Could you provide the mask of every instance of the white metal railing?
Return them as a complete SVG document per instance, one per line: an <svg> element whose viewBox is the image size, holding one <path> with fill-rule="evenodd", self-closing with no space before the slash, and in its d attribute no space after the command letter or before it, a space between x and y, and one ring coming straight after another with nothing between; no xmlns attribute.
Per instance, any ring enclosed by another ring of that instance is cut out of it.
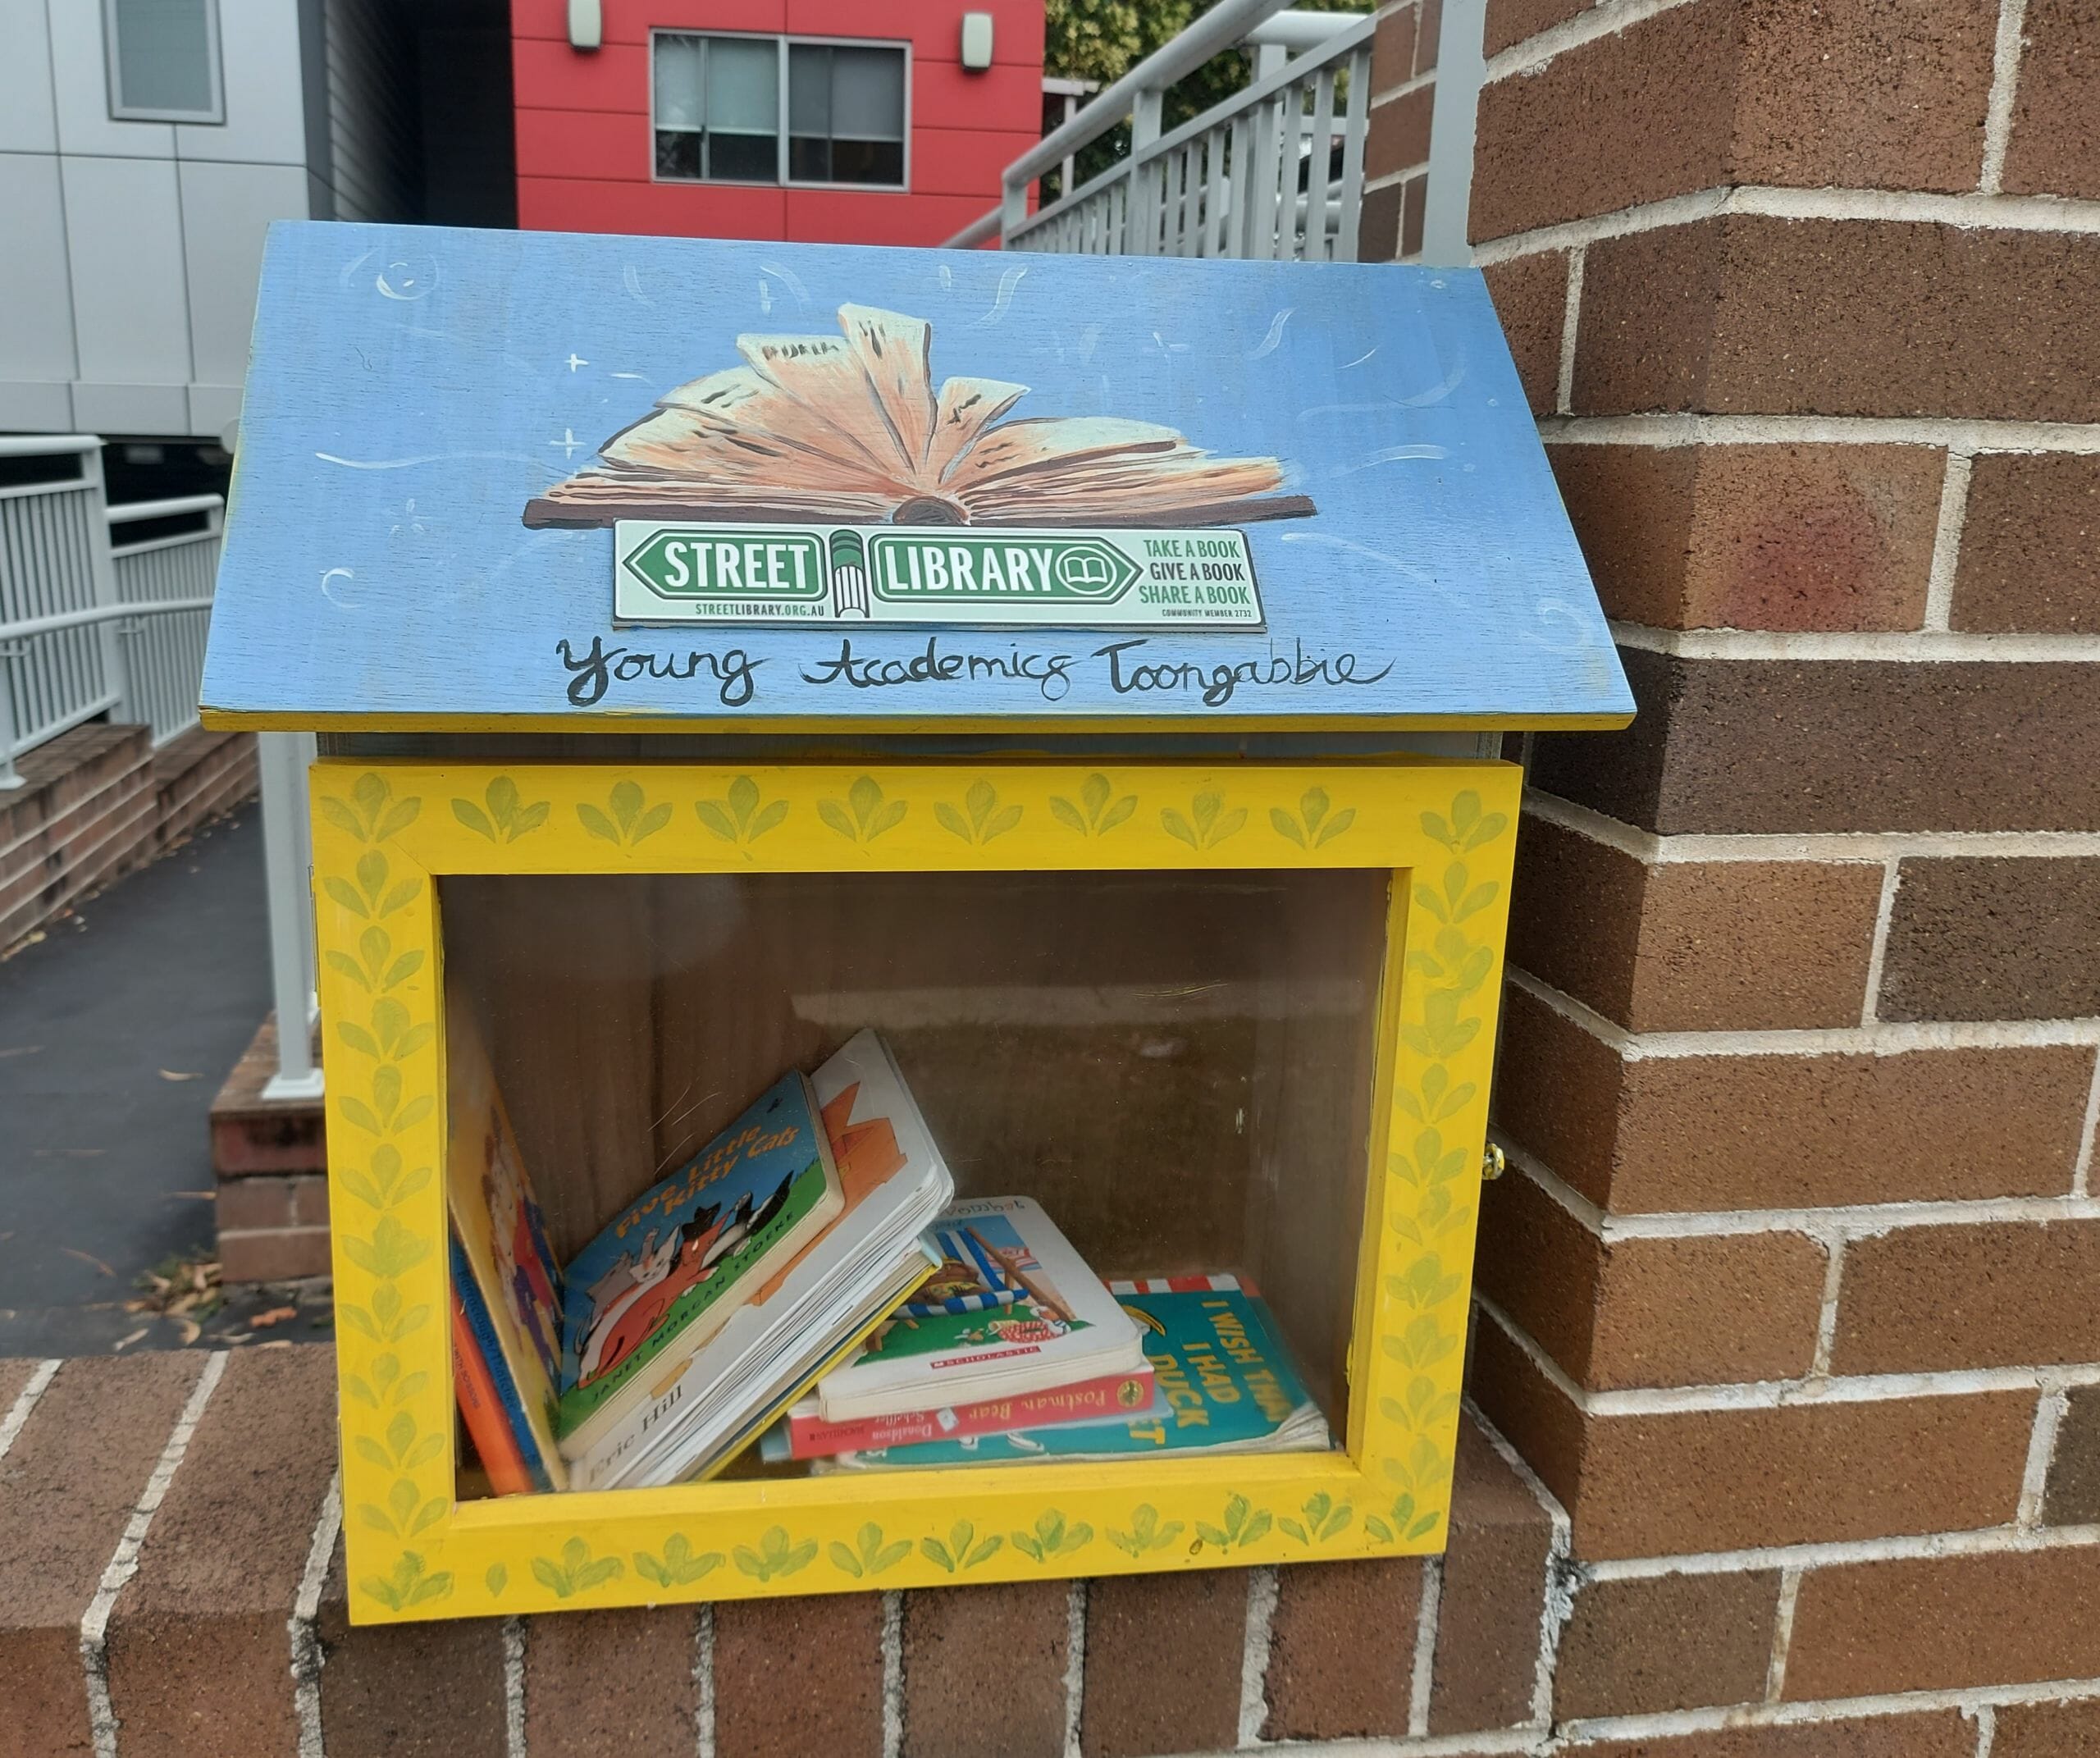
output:
<svg viewBox="0 0 2100 1758"><path fill-rule="evenodd" d="M1002 171L1001 203L947 240L947 248L997 247L1056 252L1337 260L1358 257L1364 195L1374 19L1359 15L1287 11L1279 0L1220 0L1186 29L1124 75ZM1407 258L1448 267L1471 262L1467 231L1477 96L1482 79L1485 0L1444 0L1437 64L1386 94L1389 99L1434 85L1428 164L1386 173L1383 185L1405 184ZM1253 55L1250 86L1170 133L1161 130L1164 94L1214 56L1237 46ZM1130 119L1129 153L1080 188L1071 187L1073 156ZM1063 167L1060 198L1030 215L1028 201L1037 179Z"/></svg>
<svg viewBox="0 0 2100 1758"><path fill-rule="evenodd" d="M97 715L150 727L157 746L194 724L221 538L223 500L215 495L107 507L97 436L39 436L0 438L0 460L31 465L0 473L0 791L21 786L17 758Z"/></svg>
<svg viewBox="0 0 2100 1758"><path fill-rule="evenodd" d="M998 238L1002 248L1066 252L1353 260L1362 201L1373 17L1285 11L1280 0L1222 0L1003 171L1002 205L947 241L952 247L970 247ZM1160 128L1165 92L1217 53L1237 45L1254 50L1254 80L1248 88L1170 132ZM1033 181L1128 117L1131 120L1131 151L1116 164L1031 216L1026 207Z"/></svg>
<svg viewBox="0 0 2100 1758"><path fill-rule="evenodd" d="M1303 260L1354 260L1362 200L1372 18L1363 16L1276 71L1179 127L1134 147L1130 156L1006 232L1007 249L1102 253Z"/></svg>
<svg viewBox="0 0 2100 1758"><path fill-rule="evenodd" d="M115 635L106 613L116 598L106 519L98 438L90 436L0 437L0 460L31 467L6 473L16 479L0 486L0 787L14 785L12 758L118 705Z"/></svg>
<svg viewBox="0 0 2100 1758"><path fill-rule="evenodd" d="M222 540L223 497L199 495L116 506L108 510L118 601L132 611L118 621L124 688L117 719L148 724L157 746L197 724L199 692L210 611Z"/></svg>

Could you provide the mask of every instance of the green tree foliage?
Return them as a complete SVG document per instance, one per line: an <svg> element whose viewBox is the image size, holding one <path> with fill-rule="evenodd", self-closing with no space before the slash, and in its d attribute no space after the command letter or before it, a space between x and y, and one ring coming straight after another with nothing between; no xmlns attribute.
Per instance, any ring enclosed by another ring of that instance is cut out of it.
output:
<svg viewBox="0 0 2100 1758"><path fill-rule="evenodd" d="M1046 0L1046 74L1088 80L1104 88L1188 26L1214 0ZM1214 57L1166 94L1162 126L1171 129L1221 101L1249 83L1252 57L1236 48ZM1129 126L1127 121L1086 148L1078 157L1077 177L1082 183L1128 151ZM1361 13L1371 10L1374 0L1292 0L1296 10ZM1055 199L1059 177L1054 171L1043 182L1044 199Z"/></svg>

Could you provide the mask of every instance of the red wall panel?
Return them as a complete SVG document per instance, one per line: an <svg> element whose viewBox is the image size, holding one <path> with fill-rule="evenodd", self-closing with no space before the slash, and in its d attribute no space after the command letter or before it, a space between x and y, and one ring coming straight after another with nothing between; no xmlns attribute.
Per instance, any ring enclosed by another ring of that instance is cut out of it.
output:
<svg viewBox="0 0 2100 1758"><path fill-rule="evenodd" d="M956 60L962 5L931 7L921 0L623 0L605 5L605 47L592 53L572 51L566 41L566 0L512 0L520 226L550 229L886 243L938 244L998 202L1001 168L1034 142L1039 130L1043 0L973 0L994 14L994 66L984 74L966 74ZM647 41L651 28L779 32L912 42L909 189L901 193L654 181Z"/></svg>
<svg viewBox="0 0 2100 1758"><path fill-rule="evenodd" d="M652 174L653 144L646 127L637 128L632 113L553 110L534 112L519 111L516 167L520 180L541 177L648 182Z"/></svg>
<svg viewBox="0 0 2100 1758"><path fill-rule="evenodd" d="M775 187L608 181L534 178L519 180L519 226L530 229L751 239L779 239L786 236L786 190Z"/></svg>
<svg viewBox="0 0 2100 1758"><path fill-rule="evenodd" d="M650 100L648 52L645 47L610 45L592 54L580 54L562 43L522 39L513 41L514 102L519 110L578 109L623 112L646 117Z"/></svg>
<svg viewBox="0 0 2100 1758"><path fill-rule="evenodd" d="M934 245L944 242L991 204L977 196L870 194L864 192L795 189L787 191L787 238L801 241Z"/></svg>

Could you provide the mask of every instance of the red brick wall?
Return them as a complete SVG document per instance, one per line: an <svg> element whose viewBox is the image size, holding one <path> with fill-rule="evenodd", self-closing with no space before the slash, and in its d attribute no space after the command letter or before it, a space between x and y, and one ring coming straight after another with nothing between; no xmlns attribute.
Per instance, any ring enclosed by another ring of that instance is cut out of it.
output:
<svg viewBox="0 0 2100 1758"><path fill-rule="evenodd" d="M189 729L155 751L147 727L90 723L63 733L20 759L21 788L0 794L0 950L11 946L89 893L151 860L203 822L249 797L258 785L253 736Z"/></svg>
<svg viewBox="0 0 2100 1758"><path fill-rule="evenodd" d="M580 53L568 45L565 0L511 0L519 226L538 229L901 244L937 244L999 203L1001 169L1040 139L1043 0L957 0L952 7L874 0L607 0L602 48ZM858 38L911 42L909 189L894 192L653 181L649 34L656 28ZM960 21L964 10L990 11L994 16L994 66L983 73L965 73L960 64Z"/></svg>
<svg viewBox="0 0 2100 1758"><path fill-rule="evenodd" d="M1372 64L1372 104L1365 142L1365 192L1359 231L1358 260L1374 263L1413 258L1422 250L1431 123L1442 25L1443 0L1399 0L1380 8Z"/></svg>
<svg viewBox="0 0 2100 1758"><path fill-rule="evenodd" d="M810 1598L354 1629L345 1621L331 1349L281 1344L229 1354L0 1362L0 1670L11 1699L0 1748L13 1758L101 1752L196 1758L296 1751L308 1758L564 1758L701 1751L729 1758L1121 1758L1293 1740L1427 1735L1449 1751L1477 1733L1503 1750L1540 1703L1536 1649L1560 1539L1553 1512L1477 1426L1463 1429L1446 1558Z"/></svg>
<svg viewBox="0 0 2100 1758"><path fill-rule="evenodd" d="M1642 1737L1642 1752L2060 1754L2100 1749L2100 1212L2089 1187L2100 1039L2100 11L2075 1L1490 0L1472 230L1642 710L1630 732L1532 740L1495 1121L1514 1164L1484 1203L1472 1395L1568 1509L1572 1600L1550 1664L1564 1733Z"/></svg>

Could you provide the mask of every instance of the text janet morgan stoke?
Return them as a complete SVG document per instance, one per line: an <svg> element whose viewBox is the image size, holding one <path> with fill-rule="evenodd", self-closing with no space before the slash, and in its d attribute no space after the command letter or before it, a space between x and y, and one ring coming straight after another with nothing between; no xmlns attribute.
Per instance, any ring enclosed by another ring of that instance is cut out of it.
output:
<svg viewBox="0 0 2100 1758"><path fill-rule="evenodd" d="M1294 641L1288 654L1271 647L1267 657L1208 664L1184 660L1148 661L1140 655L1149 642L1140 637L1102 646L1084 657L1104 663L1105 681L1116 696L1161 692L1197 696L1207 707L1225 706L1243 688L1340 688L1376 683L1393 669L1391 660L1366 673L1357 653L1308 654L1302 642ZM1033 684L1044 699L1056 702L1067 695L1080 655L1011 648L1006 653L943 651L937 635L906 656L874 656L855 653L851 637L841 637L838 652L799 669L801 681L820 687L843 683L858 691L916 683L1004 681ZM739 647L669 653L606 645L596 635L581 654L566 637L556 642L556 651L569 674L567 698L576 707L592 707L605 697L613 684L647 678L677 682L707 678L724 707L747 707L757 696L757 672L766 662Z"/></svg>

